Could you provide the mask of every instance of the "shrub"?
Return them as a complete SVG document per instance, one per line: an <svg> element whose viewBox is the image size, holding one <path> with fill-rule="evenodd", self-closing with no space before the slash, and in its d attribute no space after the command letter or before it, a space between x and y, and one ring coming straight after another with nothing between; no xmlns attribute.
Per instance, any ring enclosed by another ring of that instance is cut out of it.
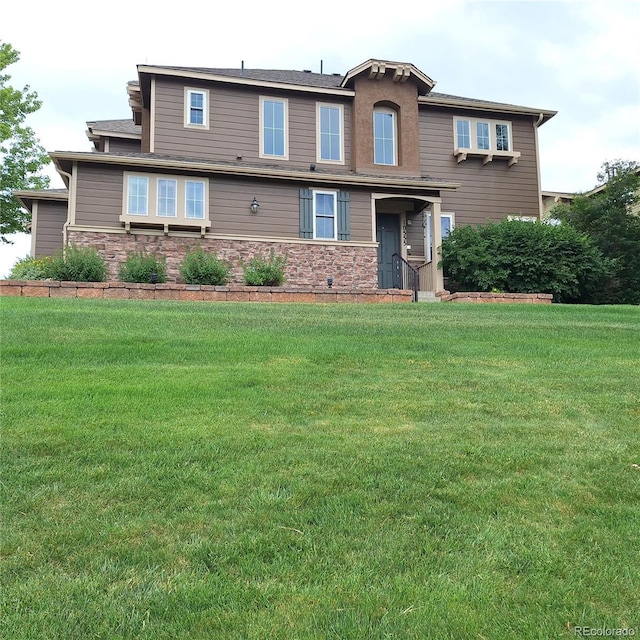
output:
<svg viewBox="0 0 640 640"><path fill-rule="evenodd" d="M47 278L47 271L50 260L48 257L38 258L27 256L19 260L14 264L9 275L9 279L22 280L42 280Z"/></svg>
<svg viewBox="0 0 640 640"><path fill-rule="evenodd" d="M86 248L69 245L63 250L59 250L49 262L46 267L46 275L47 279L83 282L101 282L107 279L108 271L105 260L92 248Z"/></svg>
<svg viewBox="0 0 640 640"><path fill-rule="evenodd" d="M279 286L283 284L285 280L284 267L286 263L286 257L282 256L276 257L272 249L268 260L261 256L255 256L250 260L248 265L242 264L245 284L252 286Z"/></svg>
<svg viewBox="0 0 640 640"><path fill-rule="evenodd" d="M229 273L230 269L228 264L218 259L215 253L207 253L201 247L187 253L179 268L180 275L187 284L216 285L221 285L226 284L229 280Z"/></svg>
<svg viewBox="0 0 640 640"><path fill-rule="evenodd" d="M166 262L164 257L157 256L155 253L149 254L144 251L140 251L129 254L125 262L120 264L118 269L120 281L134 283L150 283L154 282L163 283L167 281L166 266Z"/></svg>
<svg viewBox="0 0 640 640"><path fill-rule="evenodd" d="M457 228L442 242L442 267L449 274L451 290L488 291L494 289L507 292L533 293L537 292L552 293L556 302L592 302L608 276L610 264L588 238L567 225L555 226L537 222L504 221L479 227L466 226Z"/></svg>

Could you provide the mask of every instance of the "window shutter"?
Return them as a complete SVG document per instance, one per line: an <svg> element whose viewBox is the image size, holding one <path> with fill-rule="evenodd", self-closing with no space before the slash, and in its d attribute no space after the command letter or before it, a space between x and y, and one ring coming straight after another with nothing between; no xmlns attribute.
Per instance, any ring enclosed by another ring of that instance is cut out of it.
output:
<svg viewBox="0 0 640 640"><path fill-rule="evenodd" d="M313 214L312 191L309 189L300 189L300 238L313 238Z"/></svg>
<svg viewBox="0 0 640 640"><path fill-rule="evenodd" d="M350 204L350 194L346 192L338 192L338 225L337 229L338 235L338 240L350 240L350 214L349 210Z"/></svg>

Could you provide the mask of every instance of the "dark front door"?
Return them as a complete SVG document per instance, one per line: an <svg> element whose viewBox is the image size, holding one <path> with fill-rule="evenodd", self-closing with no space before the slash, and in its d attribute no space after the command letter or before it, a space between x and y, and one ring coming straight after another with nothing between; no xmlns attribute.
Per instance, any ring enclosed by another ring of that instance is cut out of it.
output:
<svg viewBox="0 0 640 640"><path fill-rule="evenodd" d="M378 288L383 289L392 288L393 284L392 271L392 254L400 252L400 239L399 216L394 214L377 213L376 238L378 243Z"/></svg>

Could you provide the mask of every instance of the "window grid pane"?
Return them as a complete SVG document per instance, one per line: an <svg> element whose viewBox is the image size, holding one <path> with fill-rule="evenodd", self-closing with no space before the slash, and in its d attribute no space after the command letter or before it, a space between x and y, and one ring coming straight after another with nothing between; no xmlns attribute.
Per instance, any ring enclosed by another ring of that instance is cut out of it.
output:
<svg viewBox="0 0 640 640"><path fill-rule="evenodd" d="M476 130L477 148L479 149L486 150L490 149L489 124L488 122L477 122L476 125Z"/></svg>
<svg viewBox="0 0 640 640"><path fill-rule="evenodd" d="M263 108L263 126L264 154L282 157L285 157L285 129L284 114L285 106L283 102L265 100Z"/></svg>
<svg viewBox="0 0 640 640"><path fill-rule="evenodd" d="M470 127L470 122L465 120L457 120L457 134L458 148L464 148L468 149L471 148Z"/></svg>
<svg viewBox="0 0 640 640"><path fill-rule="evenodd" d="M204 124L204 94L195 92L190 92L190 118L189 120L190 124Z"/></svg>
<svg viewBox="0 0 640 640"><path fill-rule="evenodd" d="M186 218L199 219L204 219L204 182L186 181L185 184L185 214Z"/></svg>
<svg viewBox="0 0 640 640"><path fill-rule="evenodd" d="M374 115L374 164L395 165L395 128L394 117L393 113L377 112Z"/></svg>
<svg viewBox="0 0 640 640"><path fill-rule="evenodd" d="M509 151L509 129L508 125L504 124L496 124L496 146L497 150L502 151Z"/></svg>
<svg viewBox="0 0 640 640"><path fill-rule="evenodd" d="M333 107L320 107L320 125L321 159L325 160L340 161L341 157L340 109Z"/></svg>
<svg viewBox="0 0 640 640"><path fill-rule="evenodd" d="M148 179L141 177L128 177L128 213L134 215L147 215L148 189Z"/></svg>
<svg viewBox="0 0 640 640"><path fill-rule="evenodd" d="M157 215L161 217L176 217L177 209L176 210L177 183L175 180L163 179L158 179L158 206Z"/></svg>

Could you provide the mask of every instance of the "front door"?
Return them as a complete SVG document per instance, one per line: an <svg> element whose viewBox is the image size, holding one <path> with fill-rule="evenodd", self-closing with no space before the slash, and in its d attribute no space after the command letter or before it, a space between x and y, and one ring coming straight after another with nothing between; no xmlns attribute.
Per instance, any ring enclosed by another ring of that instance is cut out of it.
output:
<svg viewBox="0 0 640 640"><path fill-rule="evenodd" d="M393 254L400 252L400 235L399 216L395 214L391 214L377 213L376 237L378 244L378 288L383 289L393 288L392 258Z"/></svg>

